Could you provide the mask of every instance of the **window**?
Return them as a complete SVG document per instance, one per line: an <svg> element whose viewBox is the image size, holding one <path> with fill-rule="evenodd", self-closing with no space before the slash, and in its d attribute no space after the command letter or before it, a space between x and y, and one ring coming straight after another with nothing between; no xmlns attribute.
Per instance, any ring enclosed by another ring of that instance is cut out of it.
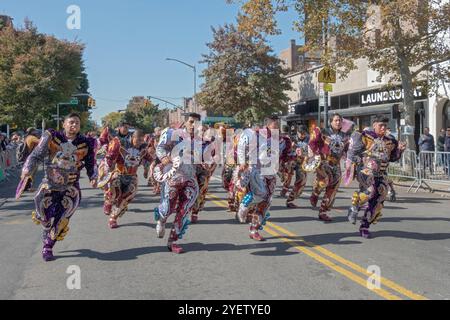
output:
<svg viewBox="0 0 450 320"><path fill-rule="evenodd" d="M360 94L358 93L354 93L356 94L351 94L350 97L350 107L356 107L360 106Z"/></svg>
<svg viewBox="0 0 450 320"><path fill-rule="evenodd" d="M336 97L331 97L331 101L330 110L335 110L339 109L339 98L338 96Z"/></svg>
<svg viewBox="0 0 450 320"><path fill-rule="evenodd" d="M340 96L340 109L345 109L349 108L349 95L342 95L344 96Z"/></svg>

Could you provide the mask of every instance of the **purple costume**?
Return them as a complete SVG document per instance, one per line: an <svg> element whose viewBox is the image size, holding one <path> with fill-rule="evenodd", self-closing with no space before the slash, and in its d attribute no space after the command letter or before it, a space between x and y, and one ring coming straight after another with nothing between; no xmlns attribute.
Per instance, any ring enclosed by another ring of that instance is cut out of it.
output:
<svg viewBox="0 0 450 320"><path fill-rule="evenodd" d="M387 175L387 169L390 162L394 162L400 159L402 152L398 146L398 142L391 136L378 137L374 131L368 130L361 133L355 132L351 137L349 150L347 154L347 171L353 171L346 174L346 176L351 177L354 171L360 185L360 190L354 193L352 201L352 206L349 210L349 220L355 224L358 212L360 208L364 208L365 212L361 222L360 231L361 237L370 238L369 228L371 224L376 224L382 214L381 213L388 191L388 187L389 181Z"/></svg>
<svg viewBox="0 0 450 320"><path fill-rule="evenodd" d="M97 173L95 155L95 140L78 134L74 140L69 141L64 132L60 132L50 129L44 133L38 145L28 158L22 169L22 176L26 177L35 170L39 163L44 161L45 167L45 176L34 198L36 208L32 215L33 221L37 224L41 224L43 228L43 259L48 261L53 259L52 249L56 241L62 241L69 230L68 226L69 220L79 205L81 198L81 193L79 185L80 171L85 167L90 180L96 179Z"/></svg>

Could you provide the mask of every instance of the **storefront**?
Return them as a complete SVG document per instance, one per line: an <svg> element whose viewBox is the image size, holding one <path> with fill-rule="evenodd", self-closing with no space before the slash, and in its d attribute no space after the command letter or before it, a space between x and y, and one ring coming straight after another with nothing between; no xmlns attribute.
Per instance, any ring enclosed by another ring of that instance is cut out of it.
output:
<svg viewBox="0 0 450 320"><path fill-rule="evenodd" d="M335 96L331 96L329 110L329 119L334 113L338 113L345 118L354 122L357 129L361 130L367 127L371 127L373 117L381 114L386 116L390 119L389 126L394 133L399 131L402 117L400 111L403 103L404 93L402 89L397 87L391 90L376 89ZM286 123L292 127L301 124L306 125L310 130L318 124L318 115L319 103L317 99L308 101L300 101L289 106L290 113L285 118ZM427 95L418 88L414 92L415 97L416 113L415 135L418 136L423 129L425 122L426 115ZM323 127L323 120L325 115L322 106L321 111L321 127Z"/></svg>

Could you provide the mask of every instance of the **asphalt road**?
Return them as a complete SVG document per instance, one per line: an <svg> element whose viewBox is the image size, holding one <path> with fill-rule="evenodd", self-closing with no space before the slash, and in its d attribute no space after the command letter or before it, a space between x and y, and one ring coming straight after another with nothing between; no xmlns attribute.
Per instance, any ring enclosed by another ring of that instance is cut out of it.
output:
<svg viewBox="0 0 450 320"><path fill-rule="evenodd" d="M308 199L310 183L297 203L301 209L286 209L278 187L271 209L271 220L262 234L268 241L256 242L248 238L248 227L236 222L233 215L225 211L225 194L217 175L211 183L209 199L197 225L191 225L181 243L187 252L179 256L167 251L165 239L157 239L152 212L159 200L141 180L139 193L123 218L119 220L120 228L111 231L107 225L107 218L102 211L102 194L100 190L91 189L86 178L82 178L83 196L81 206L71 220L69 233L65 240L56 244L54 251L57 260L45 264L41 257L40 228L32 223L30 213L33 208L32 194L26 194L19 203L13 200L14 183L0 185L0 197L9 199L0 209L0 299L265 299L450 299L450 199L427 193L407 194L404 189L399 190L398 201L394 203L387 202L382 220L372 228L373 239L362 239L358 233L358 227L349 223L345 217L353 188L341 188L332 212L334 222L326 224L317 220L317 212L310 208ZM74 270L80 270L80 289L71 288ZM377 287L377 278L370 278L372 270L380 271L381 286Z"/></svg>

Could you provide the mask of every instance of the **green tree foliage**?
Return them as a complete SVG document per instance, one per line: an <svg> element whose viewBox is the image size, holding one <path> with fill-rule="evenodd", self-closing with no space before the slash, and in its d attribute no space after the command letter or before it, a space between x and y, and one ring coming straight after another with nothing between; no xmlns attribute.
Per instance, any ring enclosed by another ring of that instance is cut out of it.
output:
<svg viewBox="0 0 450 320"><path fill-rule="evenodd" d="M212 28L214 40L207 45L211 53L203 55L204 59L202 62L207 64L207 68L202 72L205 79L202 91L198 96L198 101L209 111L229 116L235 116L238 121L249 123L261 122L266 115L282 112L286 112L288 98L283 92L292 88L291 84L284 76L288 73L281 66L281 60L274 55L272 49L267 45L265 40L240 31L233 25L226 25L217 29Z"/></svg>
<svg viewBox="0 0 450 320"><path fill-rule="evenodd" d="M20 29L15 29L11 27L5 27L0 30L0 122L16 125L22 129L34 124L35 119L50 119L52 114L56 114L55 105L59 102L68 101L79 85L83 70L83 62L82 57L84 48L83 44L58 39L52 36L39 33L30 21L25 21L24 27Z"/></svg>
<svg viewBox="0 0 450 320"><path fill-rule="evenodd" d="M117 128L119 123L122 119L122 114L119 112L113 112L106 115L106 116L102 118L102 126L104 127L108 126L111 128Z"/></svg>

